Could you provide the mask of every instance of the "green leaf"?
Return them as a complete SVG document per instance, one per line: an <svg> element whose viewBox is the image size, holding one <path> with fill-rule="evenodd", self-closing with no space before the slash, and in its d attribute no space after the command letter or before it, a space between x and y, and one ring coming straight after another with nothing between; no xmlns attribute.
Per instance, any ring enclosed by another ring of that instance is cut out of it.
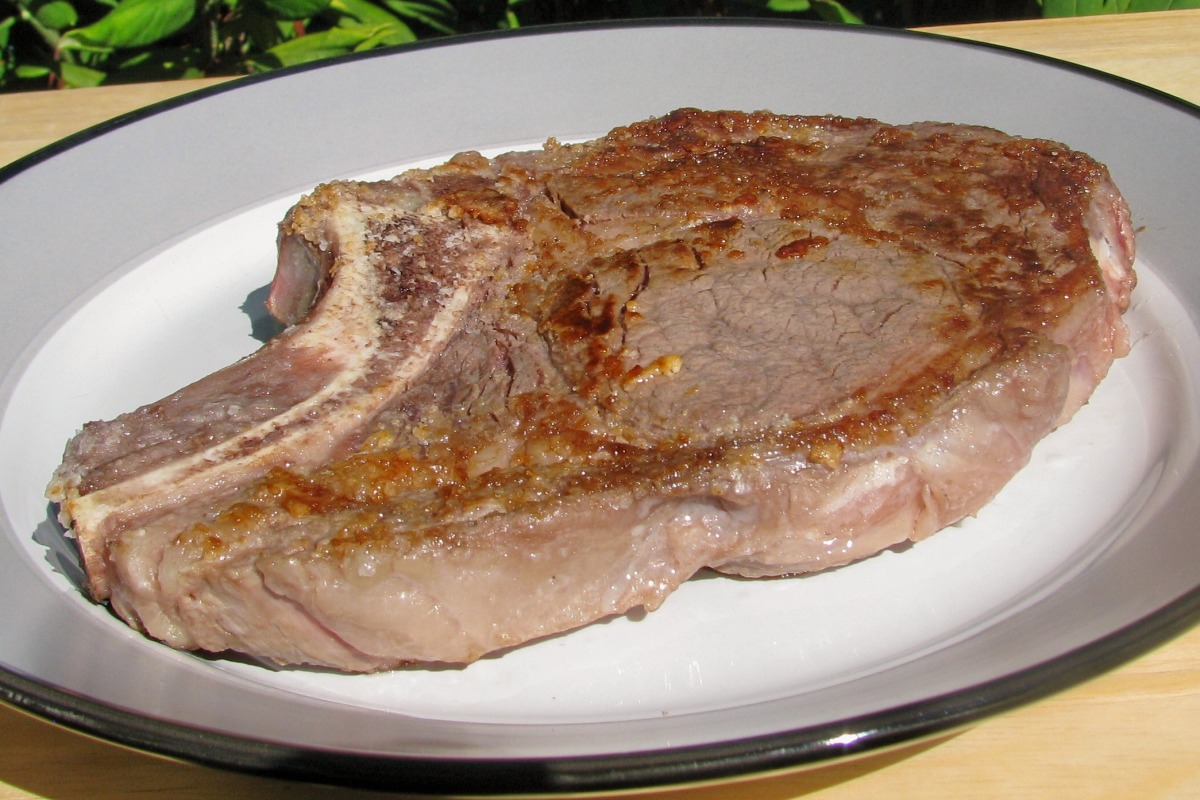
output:
<svg viewBox="0 0 1200 800"><path fill-rule="evenodd" d="M430 2L412 2L408 0L384 0L385 5L401 17L416 20L443 34L451 34L455 32L453 23L457 16L457 12L452 4L438 0Z"/></svg>
<svg viewBox="0 0 1200 800"><path fill-rule="evenodd" d="M10 75L10 69L14 64L9 48L10 32L16 20L16 17L8 17L0 20L0 87L7 86Z"/></svg>
<svg viewBox="0 0 1200 800"><path fill-rule="evenodd" d="M85 45L118 49L146 46L170 37L188 25L194 16L196 4L194 0L121 0L113 9L91 25L68 32L61 42L63 47L72 47L79 43Z"/></svg>
<svg viewBox="0 0 1200 800"><path fill-rule="evenodd" d="M1200 0L1130 0L1129 4L1128 11L1135 12L1187 9L1195 9L1200 8Z"/></svg>
<svg viewBox="0 0 1200 800"><path fill-rule="evenodd" d="M863 20L840 3L835 0L813 0L813 8L820 18L827 21L851 24L863 24Z"/></svg>
<svg viewBox="0 0 1200 800"><path fill-rule="evenodd" d="M260 66L288 66L341 55L353 52L360 52L378 47L410 43L417 38L411 29L401 21L395 21L385 25L362 25L344 26L305 35L270 48L265 54L270 60L258 62Z"/></svg>
<svg viewBox="0 0 1200 800"><path fill-rule="evenodd" d="M812 7L812 2L809 0L769 0L766 4L766 8L771 11L779 13L797 13L809 11Z"/></svg>
<svg viewBox="0 0 1200 800"><path fill-rule="evenodd" d="M20 79L38 79L47 77L52 71L49 67L44 65L23 64L17 66L14 71L15 75Z"/></svg>
<svg viewBox="0 0 1200 800"><path fill-rule="evenodd" d="M1130 0L1043 0L1043 17L1067 17L1117 13L1124 11Z"/></svg>
<svg viewBox="0 0 1200 800"><path fill-rule="evenodd" d="M305 35L279 44L266 51L267 59L259 61L260 66L289 66L346 54L352 52L361 44L378 31L377 26L349 26L335 28Z"/></svg>
<svg viewBox="0 0 1200 800"><path fill-rule="evenodd" d="M105 72L80 65L62 61L59 65L61 81L67 86L74 88L99 86L107 76Z"/></svg>
<svg viewBox="0 0 1200 800"><path fill-rule="evenodd" d="M297 20L310 18L323 11L330 6L332 0L259 0L277 18L287 20Z"/></svg>
<svg viewBox="0 0 1200 800"><path fill-rule="evenodd" d="M41 25L54 30L66 30L78 24L79 18L74 6L65 0L53 0L38 6L34 12L34 16Z"/></svg>
<svg viewBox="0 0 1200 800"><path fill-rule="evenodd" d="M451 18L457 15L457 10L454 4L448 0L383 0L384 4L398 13L405 15L427 14L447 18Z"/></svg>
<svg viewBox="0 0 1200 800"><path fill-rule="evenodd" d="M1063 17L1135 12L1161 11L1190 8L1200 8L1200 0L1043 0L1043 17Z"/></svg>
<svg viewBox="0 0 1200 800"><path fill-rule="evenodd" d="M418 40L415 34L407 25L398 21L392 25L382 26L373 34L367 37L353 48L355 52L362 52L381 47L407 44Z"/></svg>
<svg viewBox="0 0 1200 800"><path fill-rule="evenodd" d="M366 0L332 0L329 6L331 10L362 24L388 24L398 21L396 16L384 9Z"/></svg>

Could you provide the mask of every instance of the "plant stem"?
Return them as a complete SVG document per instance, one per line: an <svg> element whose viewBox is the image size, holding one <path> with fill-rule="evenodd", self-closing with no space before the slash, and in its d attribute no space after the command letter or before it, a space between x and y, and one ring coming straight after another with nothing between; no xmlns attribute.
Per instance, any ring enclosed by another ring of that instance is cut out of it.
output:
<svg viewBox="0 0 1200 800"><path fill-rule="evenodd" d="M61 37L59 33L52 29L45 27L29 9L26 2L22 2L22 0L17 0L16 5L21 20L29 24L38 34L49 47L53 51L57 51L58 44Z"/></svg>

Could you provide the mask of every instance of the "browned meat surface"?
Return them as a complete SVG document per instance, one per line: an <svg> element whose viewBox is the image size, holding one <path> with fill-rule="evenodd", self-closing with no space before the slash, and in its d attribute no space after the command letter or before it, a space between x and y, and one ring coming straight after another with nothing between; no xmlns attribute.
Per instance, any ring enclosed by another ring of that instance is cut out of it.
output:
<svg viewBox="0 0 1200 800"><path fill-rule="evenodd" d="M840 565L933 532L979 510L1025 462L1037 441L1072 415L1128 345L1122 318L1134 283L1130 214L1103 166L1059 144L961 126L685 110L617 130L596 141L486 159L474 153L384 182L325 184L298 203L281 226L279 267L268 304L290 327L256 354L161 401L108 422L89 423L70 444L48 492L78 537L94 595L139 629L176 647L242 652L279 662L368 672L414 661L460 662L638 607L653 609L701 567L749 576L798 573Z"/></svg>

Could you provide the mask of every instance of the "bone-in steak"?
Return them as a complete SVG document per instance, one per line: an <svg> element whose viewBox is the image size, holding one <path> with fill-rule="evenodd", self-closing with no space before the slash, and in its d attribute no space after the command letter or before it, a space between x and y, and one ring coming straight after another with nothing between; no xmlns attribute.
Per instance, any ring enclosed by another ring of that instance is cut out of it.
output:
<svg viewBox="0 0 1200 800"><path fill-rule="evenodd" d="M473 153L387 181L324 184L297 204L281 225L279 265L268 306L289 327L255 354L158 402L107 422L89 423L69 444L49 491L78 538L93 593L131 624L176 647L237 651L280 662L369 672L415 661L460 662L641 606L652 609L702 567L753 577L799 573L838 565L929 534L981 508L1027 460L1037 440L1073 414L1128 345L1122 318L1134 283L1130 214L1103 166L1066 146L964 126L684 110L614 131L595 141L486 158Z"/></svg>

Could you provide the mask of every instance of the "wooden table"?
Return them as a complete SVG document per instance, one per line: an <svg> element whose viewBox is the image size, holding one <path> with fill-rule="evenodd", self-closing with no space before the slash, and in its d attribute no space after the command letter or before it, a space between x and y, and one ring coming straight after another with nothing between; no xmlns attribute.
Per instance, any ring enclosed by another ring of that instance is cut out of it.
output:
<svg viewBox="0 0 1200 800"><path fill-rule="evenodd" d="M1200 627L1120 669L1050 699L991 720L950 738L820 769L729 785L658 793L664 800L753 800L883 798L898 800L1066 798L1070 800L1200 798ZM364 800L388 795L274 781L171 762L89 739L0 705L0 799L101 800L135 797L181 800L316 798L323 800ZM1133 15L956 26L932 31L1021 48L1122 75L1200 104L1200 11L1175 11ZM62 136L117 114L212 82L210 80L0 96L0 163L6 163Z"/></svg>

